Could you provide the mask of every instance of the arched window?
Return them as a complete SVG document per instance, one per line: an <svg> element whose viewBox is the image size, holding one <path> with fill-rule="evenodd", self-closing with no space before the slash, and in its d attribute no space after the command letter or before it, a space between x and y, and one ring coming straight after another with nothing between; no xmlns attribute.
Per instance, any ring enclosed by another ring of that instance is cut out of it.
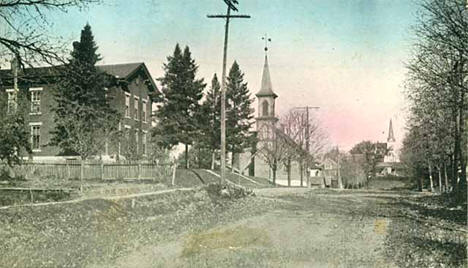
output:
<svg viewBox="0 0 468 268"><path fill-rule="evenodd" d="M262 104L262 115L264 116L268 116L268 103L265 99Z"/></svg>

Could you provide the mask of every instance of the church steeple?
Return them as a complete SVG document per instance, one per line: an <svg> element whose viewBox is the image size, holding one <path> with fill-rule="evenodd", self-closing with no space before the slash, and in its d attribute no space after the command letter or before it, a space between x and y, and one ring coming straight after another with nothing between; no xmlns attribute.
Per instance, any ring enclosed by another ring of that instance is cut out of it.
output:
<svg viewBox="0 0 468 268"><path fill-rule="evenodd" d="M390 143L394 143L396 141L394 136L392 124L392 120L390 118L389 128L387 142Z"/></svg>
<svg viewBox="0 0 468 268"><path fill-rule="evenodd" d="M275 98L279 97L273 92L272 86L269 69L268 60L267 55L265 55L265 58L263 70L261 85L261 87L259 91L256 95L258 97L271 97Z"/></svg>
<svg viewBox="0 0 468 268"><path fill-rule="evenodd" d="M275 99L278 97L273 91L269 68L268 61L267 50L267 41L272 41L265 36L263 39L265 40L265 56L262 77L260 90L256 94L258 102L258 115L256 118L257 130L259 133L259 139L264 141L269 140L273 140L275 135L274 134L275 125L278 119L275 115Z"/></svg>

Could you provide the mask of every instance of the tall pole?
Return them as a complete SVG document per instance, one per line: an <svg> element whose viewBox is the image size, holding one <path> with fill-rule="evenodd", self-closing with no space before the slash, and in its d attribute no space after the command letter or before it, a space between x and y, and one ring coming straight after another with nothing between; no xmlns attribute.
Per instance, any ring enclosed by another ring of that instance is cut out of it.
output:
<svg viewBox="0 0 468 268"><path fill-rule="evenodd" d="M234 4L238 4L236 0L230 0L232 1L225 0L227 7L227 11L226 15L207 15L208 18L226 18L225 27L225 31L223 53L222 80L221 85L221 150L221 154L220 159L221 159L220 182L221 184L225 184L226 155L226 105L225 101L226 97L226 68L227 52L228 40L229 26L230 18L251 18L247 15L231 15L231 10L238 11Z"/></svg>
<svg viewBox="0 0 468 268"><path fill-rule="evenodd" d="M309 126L309 108L311 107L306 107L306 146L307 155L306 168L306 179L308 189L310 186L310 178L308 170L310 157L309 156L309 148L310 142L309 144L310 139Z"/></svg>
<svg viewBox="0 0 468 268"><path fill-rule="evenodd" d="M221 184L225 184L226 155L226 112L225 114L226 109L226 105L225 101L226 95L226 63L227 55L228 33L229 29L230 13L231 8L229 4L227 8L227 13L225 27L224 45L223 52L223 61L222 74L221 97L221 168L220 173Z"/></svg>
<svg viewBox="0 0 468 268"><path fill-rule="evenodd" d="M338 146L337 145L337 150L338 154L337 161L338 168L337 171L338 187L339 189L343 189L343 185L341 175L341 157Z"/></svg>

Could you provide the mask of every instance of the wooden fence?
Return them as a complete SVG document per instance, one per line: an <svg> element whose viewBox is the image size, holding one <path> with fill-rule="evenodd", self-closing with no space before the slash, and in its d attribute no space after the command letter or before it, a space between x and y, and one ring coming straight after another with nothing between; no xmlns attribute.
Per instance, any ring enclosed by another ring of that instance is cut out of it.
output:
<svg viewBox="0 0 468 268"><path fill-rule="evenodd" d="M17 175L23 175L26 179L36 177L44 178L45 177L52 177L64 179L99 179L103 180L110 179L157 179L168 178L172 177L173 165L169 163L158 164L154 163L130 162L117 162L113 163L95 162L84 162L82 167L80 160L73 161L70 161L58 163L46 163L32 162L34 163L25 162L20 166L14 167L13 172Z"/></svg>

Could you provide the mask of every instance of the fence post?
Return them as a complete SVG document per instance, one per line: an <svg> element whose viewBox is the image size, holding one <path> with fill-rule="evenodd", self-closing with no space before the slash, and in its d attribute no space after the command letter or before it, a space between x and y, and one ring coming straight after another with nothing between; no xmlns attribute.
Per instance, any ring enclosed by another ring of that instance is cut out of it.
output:
<svg viewBox="0 0 468 268"><path fill-rule="evenodd" d="M67 160L66 164L67 174L67 178L68 180L72 177L71 176L70 166Z"/></svg>
<svg viewBox="0 0 468 268"><path fill-rule="evenodd" d="M140 181L141 177L141 164L142 163L138 162L138 178Z"/></svg>
<svg viewBox="0 0 468 268"><path fill-rule="evenodd" d="M175 185L176 171L177 165L174 161L173 166L172 182L171 183L173 187Z"/></svg>
<svg viewBox="0 0 468 268"><path fill-rule="evenodd" d="M102 160L101 162L100 169L101 175L100 173L101 180L104 180L104 164Z"/></svg>

